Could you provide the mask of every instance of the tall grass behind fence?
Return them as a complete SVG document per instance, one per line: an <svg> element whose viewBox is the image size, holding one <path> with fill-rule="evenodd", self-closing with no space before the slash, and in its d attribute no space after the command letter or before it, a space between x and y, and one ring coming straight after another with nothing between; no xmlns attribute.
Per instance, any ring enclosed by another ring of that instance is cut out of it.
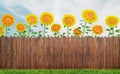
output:
<svg viewBox="0 0 120 74"><path fill-rule="evenodd" d="M6 68L23 69L67 69L65 68L69 69L76 68L74 69L87 68L109 68L111 69L116 68L120 69L120 38L118 37L111 38L107 37L101 38L91 38L93 37L87 38L88 37L80 38L34 38L8 37L1 37L0 40L0 68L2 69Z"/></svg>

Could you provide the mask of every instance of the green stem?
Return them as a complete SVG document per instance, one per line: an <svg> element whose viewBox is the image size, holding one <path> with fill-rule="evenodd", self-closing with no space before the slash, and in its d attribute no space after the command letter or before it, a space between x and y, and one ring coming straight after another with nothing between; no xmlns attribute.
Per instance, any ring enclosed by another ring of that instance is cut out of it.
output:
<svg viewBox="0 0 120 74"><path fill-rule="evenodd" d="M19 35L21 38L21 33L19 31Z"/></svg>
<svg viewBox="0 0 120 74"><path fill-rule="evenodd" d="M67 27L67 38L69 35L69 27Z"/></svg>
<svg viewBox="0 0 120 74"><path fill-rule="evenodd" d="M113 33L113 38L114 36L114 28L111 28Z"/></svg>
<svg viewBox="0 0 120 74"><path fill-rule="evenodd" d="M5 32L6 35L5 36L7 37L7 25L6 28L6 34Z"/></svg>
<svg viewBox="0 0 120 74"><path fill-rule="evenodd" d="M59 32L57 33L58 35L59 38Z"/></svg>
<svg viewBox="0 0 120 74"><path fill-rule="evenodd" d="M45 37L45 28L46 28L44 24L44 28L43 37Z"/></svg>
<svg viewBox="0 0 120 74"><path fill-rule="evenodd" d="M83 37L85 33L86 23L86 21L83 28L82 38Z"/></svg>
<svg viewBox="0 0 120 74"><path fill-rule="evenodd" d="M30 31L31 27L29 25L28 30L29 28L28 33L28 37L30 37Z"/></svg>

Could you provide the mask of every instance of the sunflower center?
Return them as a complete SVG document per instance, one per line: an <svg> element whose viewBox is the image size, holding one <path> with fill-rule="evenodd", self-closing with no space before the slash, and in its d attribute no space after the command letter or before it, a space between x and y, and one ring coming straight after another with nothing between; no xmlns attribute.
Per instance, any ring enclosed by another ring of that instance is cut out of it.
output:
<svg viewBox="0 0 120 74"><path fill-rule="evenodd" d="M11 18L7 18L3 21L7 24L8 24L12 22Z"/></svg>
<svg viewBox="0 0 120 74"><path fill-rule="evenodd" d="M57 30L60 28L58 26L54 26L54 29Z"/></svg>
<svg viewBox="0 0 120 74"><path fill-rule="evenodd" d="M94 19L94 14L90 12L86 14L87 18L90 19Z"/></svg>
<svg viewBox="0 0 120 74"><path fill-rule="evenodd" d="M67 24L71 24L73 20L71 19L73 18L67 18L66 21Z"/></svg>
<svg viewBox="0 0 120 74"><path fill-rule="evenodd" d="M97 32L101 32L102 31L100 27L96 27L95 30Z"/></svg>
<svg viewBox="0 0 120 74"><path fill-rule="evenodd" d="M34 22L36 20L35 17L30 17L29 20L30 22Z"/></svg>
<svg viewBox="0 0 120 74"><path fill-rule="evenodd" d="M44 16L43 20L46 22L50 22L51 20L50 16Z"/></svg>
<svg viewBox="0 0 120 74"><path fill-rule="evenodd" d="M110 18L109 23L114 24L116 22L115 19L111 19Z"/></svg>
<svg viewBox="0 0 120 74"><path fill-rule="evenodd" d="M21 30L25 29L24 28L24 26L20 25L17 27Z"/></svg>

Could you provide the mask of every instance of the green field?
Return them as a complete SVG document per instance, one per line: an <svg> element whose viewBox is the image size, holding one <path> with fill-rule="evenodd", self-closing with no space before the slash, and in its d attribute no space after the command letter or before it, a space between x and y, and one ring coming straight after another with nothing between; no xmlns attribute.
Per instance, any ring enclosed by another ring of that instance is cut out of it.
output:
<svg viewBox="0 0 120 74"><path fill-rule="evenodd" d="M100 70L86 69L67 69L61 70L63 69L59 70L61 69L53 70L10 70L6 69L8 70L4 69L6 70L0 70L0 74L120 74L120 70L118 69L105 70L101 69L103 70L98 69Z"/></svg>

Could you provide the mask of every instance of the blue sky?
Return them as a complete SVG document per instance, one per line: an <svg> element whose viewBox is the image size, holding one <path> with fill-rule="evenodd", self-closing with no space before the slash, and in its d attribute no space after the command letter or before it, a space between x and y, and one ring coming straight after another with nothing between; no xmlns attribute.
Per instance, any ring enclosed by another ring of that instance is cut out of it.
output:
<svg viewBox="0 0 120 74"><path fill-rule="evenodd" d="M34 13L35 14L39 17L42 12L47 11L48 11L54 14L55 16L55 23L59 23L62 24L61 20L64 14L69 13L73 14L76 17L77 21L76 25L73 28L78 26L79 22L79 21L81 18L81 12L85 9L92 9L96 11L99 17L99 20L94 24L99 24L106 28L107 27L104 22L105 17L109 15L115 15L119 17L120 19L120 0L0 0L0 18L1 18L3 14L8 13L14 15L16 20L15 23L19 22L23 22L26 23L25 20L25 16L30 13ZM36 28L38 29L34 29L37 31L41 28L39 27ZM105 31L103 35L105 35L106 32ZM64 31L64 29L61 30ZM1 25L1 21L0 23Z"/></svg>

